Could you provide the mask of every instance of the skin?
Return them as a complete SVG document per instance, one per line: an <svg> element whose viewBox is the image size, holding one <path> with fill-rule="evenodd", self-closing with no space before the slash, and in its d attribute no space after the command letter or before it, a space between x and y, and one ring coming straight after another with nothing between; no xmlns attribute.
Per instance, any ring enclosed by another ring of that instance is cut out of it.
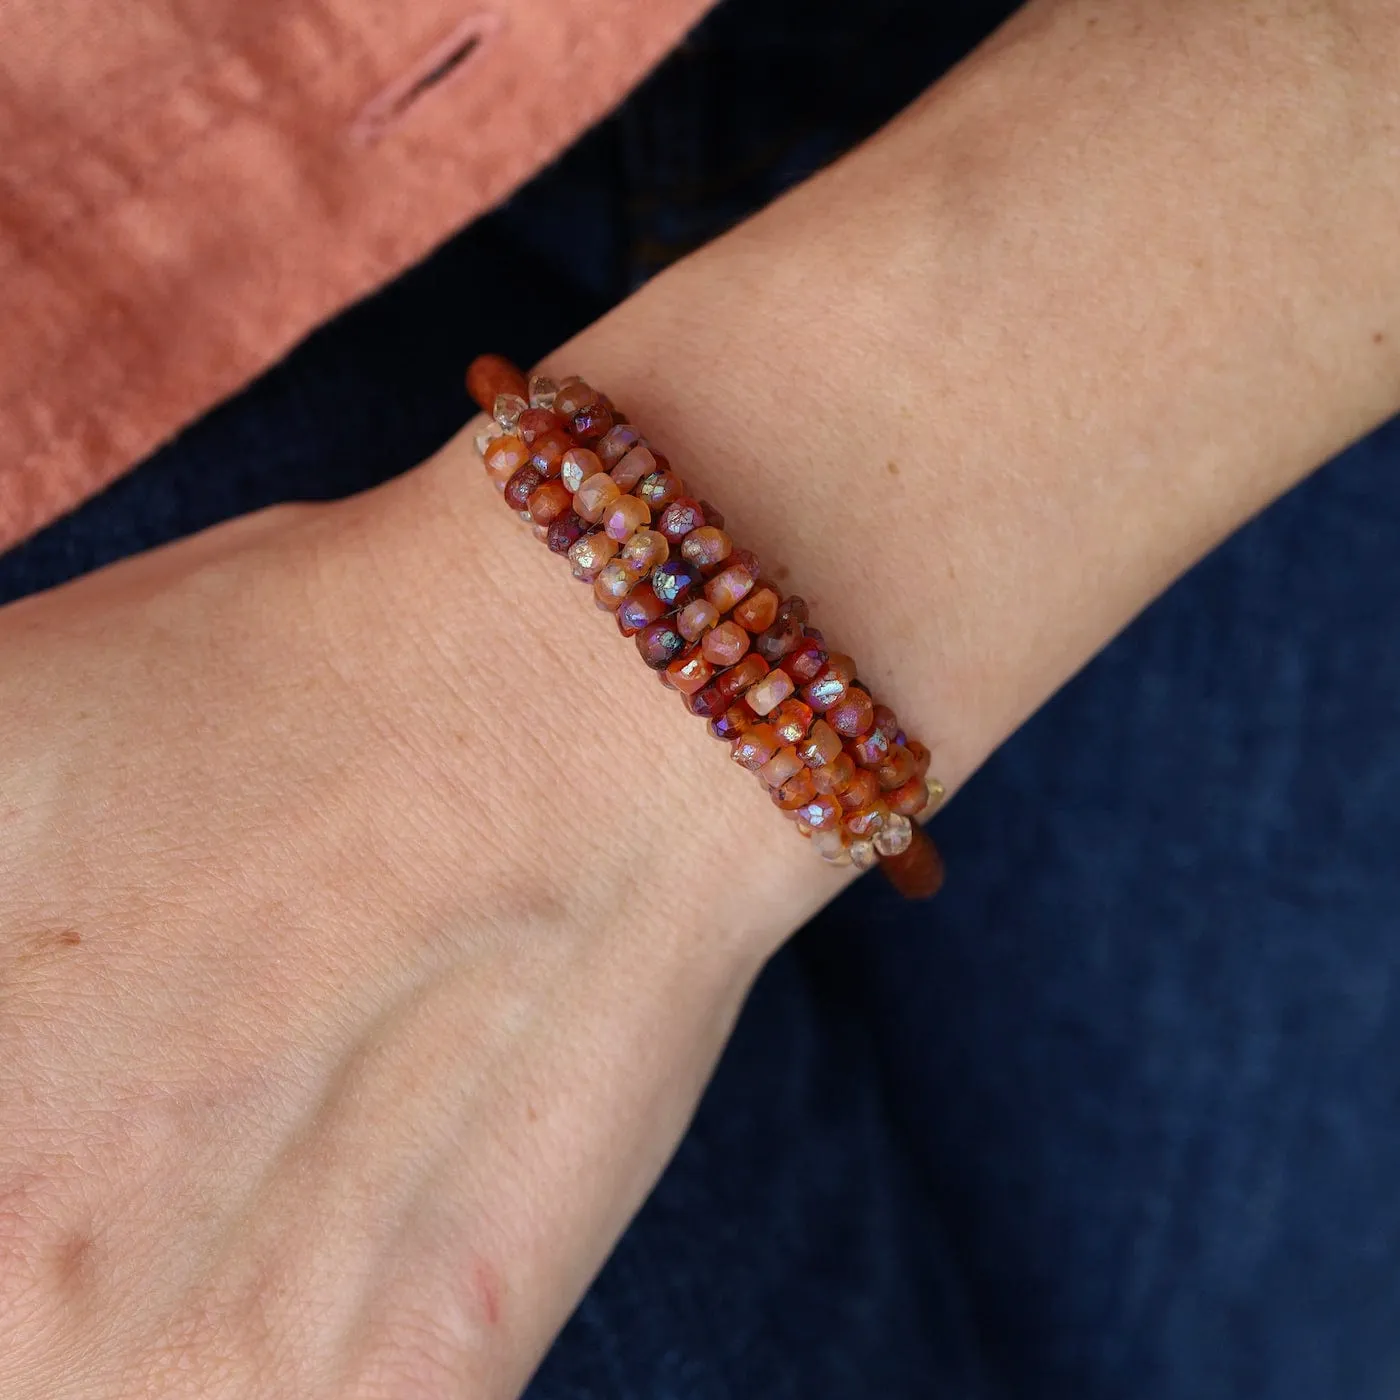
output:
<svg viewBox="0 0 1400 1400"><path fill-rule="evenodd" d="M0 1392L10 1398L515 1396L674 1146L754 974L779 943L841 885L648 673L564 569L502 511L464 435L415 473L352 502L257 516L0 612ZM609 390L785 583L807 595L828 637L857 639L863 674L927 743L950 789L1151 598L1232 529L1337 449L1400 407L1399 5L1037 3L883 134L733 234L665 274L554 357Z"/></svg>

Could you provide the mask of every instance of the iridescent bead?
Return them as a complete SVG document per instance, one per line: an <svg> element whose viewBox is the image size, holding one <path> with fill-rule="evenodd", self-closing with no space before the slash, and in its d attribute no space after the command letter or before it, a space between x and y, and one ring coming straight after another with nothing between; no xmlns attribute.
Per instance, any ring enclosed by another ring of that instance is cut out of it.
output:
<svg viewBox="0 0 1400 1400"><path fill-rule="evenodd" d="M848 749L859 765L868 768L877 769L885 762L890 752L890 742L879 728L875 726L872 718L872 726L867 733L853 741ZM840 707L835 711L828 714L839 713ZM910 761L912 773L912 758Z"/></svg>
<svg viewBox="0 0 1400 1400"><path fill-rule="evenodd" d="M867 807L881 799L878 783L871 771L857 767L847 783L836 794L841 805L847 811L853 811Z"/></svg>
<svg viewBox="0 0 1400 1400"><path fill-rule="evenodd" d="M615 558L599 572L594 582L595 600L608 611L615 611L637 583L636 575Z"/></svg>
<svg viewBox="0 0 1400 1400"><path fill-rule="evenodd" d="M657 518L656 528L673 544L678 544L688 535L703 524L703 516L699 502L683 496L670 502L663 508Z"/></svg>
<svg viewBox="0 0 1400 1400"><path fill-rule="evenodd" d="M652 509L654 514L659 514L667 505L683 496L683 484L680 478L668 469L662 468L653 471L639 481L636 487L636 492Z"/></svg>
<svg viewBox="0 0 1400 1400"><path fill-rule="evenodd" d="M672 558L659 565L652 571L651 582L657 596L673 608L678 608L688 602L698 582L698 576L694 568L683 560Z"/></svg>
<svg viewBox="0 0 1400 1400"><path fill-rule="evenodd" d="M881 789L887 791L895 789L916 778L917 763L913 755L902 744L891 747L876 769L877 778ZM883 731L877 727L874 732L883 735Z"/></svg>
<svg viewBox="0 0 1400 1400"><path fill-rule="evenodd" d="M665 539L655 530L638 528L624 544L618 557L639 575L646 574L668 558L669 547Z"/></svg>
<svg viewBox="0 0 1400 1400"><path fill-rule="evenodd" d="M650 522L650 509L634 495L622 495L609 506L601 519L606 533L621 543L627 543L637 531Z"/></svg>
<svg viewBox="0 0 1400 1400"><path fill-rule="evenodd" d="M626 491L633 491L642 480L658 470L657 455L643 442L639 442L613 465L611 472L621 488Z"/></svg>
<svg viewBox="0 0 1400 1400"><path fill-rule="evenodd" d="M846 753L840 753L827 764L813 769L814 783L819 792L837 796L847 788L857 772L854 762Z"/></svg>
<svg viewBox="0 0 1400 1400"><path fill-rule="evenodd" d="M568 552L574 578L592 583L605 566L611 563L619 549L618 543L600 531L594 531L579 538Z"/></svg>
<svg viewBox="0 0 1400 1400"><path fill-rule="evenodd" d="M839 653L832 653L826 666L816 679L807 685L802 692L802 697L818 714L823 714L843 699L855 675L854 662L850 657Z"/></svg>
<svg viewBox="0 0 1400 1400"><path fill-rule="evenodd" d="M690 532L681 543L682 556L703 571L713 570L731 554L732 542L723 531L709 525L701 525Z"/></svg>
<svg viewBox="0 0 1400 1400"><path fill-rule="evenodd" d="M713 668L698 649L693 649L669 664L666 672L674 688L683 694L690 695L707 684L713 674Z"/></svg>
<svg viewBox="0 0 1400 1400"><path fill-rule="evenodd" d="M528 497L527 506L532 519L537 524L547 527L571 508L572 496L560 481L543 481Z"/></svg>
<svg viewBox="0 0 1400 1400"><path fill-rule="evenodd" d="M687 707L692 714L708 720L714 720L725 713L732 705L734 697L721 688L717 682L712 682L685 699Z"/></svg>
<svg viewBox="0 0 1400 1400"><path fill-rule="evenodd" d="M706 596L721 613L727 613L748 595L754 586L755 578L742 564L729 563L706 583L704 591Z"/></svg>
<svg viewBox="0 0 1400 1400"><path fill-rule="evenodd" d="M518 469L527 464L530 456L529 447L516 435L507 435L495 438L488 446L483 456L486 472L494 481L503 486Z"/></svg>
<svg viewBox="0 0 1400 1400"><path fill-rule="evenodd" d="M777 621L755 638L754 648L772 664L776 664L794 650L803 639L803 626L792 618L784 621Z"/></svg>
<svg viewBox="0 0 1400 1400"><path fill-rule="evenodd" d="M815 832L828 833L837 833L841 832L842 813L837 803L828 795L817 793L799 810L798 816Z"/></svg>
<svg viewBox="0 0 1400 1400"><path fill-rule="evenodd" d="M585 448L574 447L565 452L560 463L560 478L571 491L577 492L585 480L601 473L602 467L597 455Z"/></svg>
<svg viewBox="0 0 1400 1400"><path fill-rule="evenodd" d="M767 663L750 651L739 663L718 675L714 684L729 701L739 697L749 690L767 671Z"/></svg>
<svg viewBox="0 0 1400 1400"><path fill-rule="evenodd" d="M558 386L552 378L539 374L530 375L528 383L528 398L532 408L549 409L553 407L558 390Z"/></svg>
<svg viewBox="0 0 1400 1400"><path fill-rule="evenodd" d="M577 412L587 404L596 403L600 395L579 377L570 377L560 385L552 406L554 410L566 422L572 419Z"/></svg>
<svg viewBox="0 0 1400 1400"><path fill-rule="evenodd" d="M536 436L531 445L530 464L548 478L559 477L564 456L573 448L572 438L561 429L550 429Z"/></svg>
<svg viewBox="0 0 1400 1400"><path fill-rule="evenodd" d="M626 424L615 424L599 441L594 448L605 469L612 471L642 440L641 436L635 428ZM630 486L621 488L630 491Z"/></svg>
<svg viewBox="0 0 1400 1400"><path fill-rule="evenodd" d="M707 501L701 499L700 503L705 523L718 529L723 529L725 524L725 518L719 510Z"/></svg>
<svg viewBox="0 0 1400 1400"><path fill-rule="evenodd" d="M588 527L570 509L550 523L546 543L549 550L557 554L568 554L574 545L587 531Z"/></svg>
<svg viewBox="0 0 1400 1400"><path fill-rule="evenodd" d="M702 647L707 658L716 666L727 667L735 665L749 649L749 635L734 622L725 621L706 632L703 638ZM705 605L714 611L713 605L705 601Z"/></svg>
<svg viewBox="0 0 1400 1400"><path fill-rule="evenodd" d="M563 430L563 425L556 415L546 409L530 408L521 414L516 430L518 435L528 444L532 446L540 435L546 432Z"/></svg>
<svg viewBox="0 0 1400 1400"><path fill-rule="evenodd" d="M846 809L843 825L845 830L854 838L874 837L894 815L889 810L885 803L877 800L869 805L852 810Z"/></svg>
<svg viewBox="0 0 1400 1400"><path fill-rule="evenodd" d="M798 595L791 595L781 602L774 623L783 624L794 622L800 625L808 623L809 617L809 607L805 599Z"/></svg>
<svg viewBox="0 0 1400 1400"><path fill-rule="evenodd" d="M636 634L635 641L640 655L648 666L656 670L662 670L687 650L685 641L667 618L648 625Z"/></svg>
<svg viewBox="0 0 1400 1400"><path fill-rule="evenodd" d="M776 805L784 811L793 812L802 807L816 796L809 770L799 765L798 771L773 790L773 799Z"/></svg>
<svg viewBox="0 0 1400 1400"><path fill-rule="evenodd" d="M842 753L842 740L826 721L818 719L812 725L806 738L799 746L799 752L807 766L815 768L831 763ZM808 712L812 713L811 707L807 706Z"/></svg>
<svg viewBox="0 0 1400 1400"><path fill-rule="evenodd" d="M918 776L923 777L928 773L931 760L931 755L927 747L917 740L908 740L905 745L915 760L915 771Z"/></svg>
<svg viewBox="0 0 1400 1400"><path fill-rule="evenodd" d="M770 725L755 724L743 732L733 745L731 752L732 759L741 766L756 773L775 756L779 748L775 734Z"/></svg>
<svg viewBox="0 0 1400 1400"><path fill-rule="evenodd" d="M543 475L528 464L517 469L508 480L504 494L507 505L513 510L522 511L527 509L530 495L543 483Z"/></svg>
<svg viewBox="0 0 1400 1400"><path fill-rule="evenodd" d="M920 815L928 804L928 793L924 780L914 776L904 784L882 793L883 799L892 811L908 817L914 817Z"/></svg>
<svg viewBox="0 0 1400 1400"><path fill-rule="evenodd" d="M756 717L750 708L741 700L734 703L720 715L711 720L708 727L710 732L714 737L732 742L756 722Z"/></svg>
<svg viewBox="0 0 1400 1400"><path fill-rule="evenodd" d="M882 732L892 746L897 742L896 737L900 730L898 718L890 707L877 703L874 707L874 722L875 728Z"/></svg>
<svg viewBox="0 0 1400 1400"><path fill-rule="evenodd" d="M848 850L852 865L859 870L864 871L871 869L879 862L879 857L874 848L873 840L865 839L850 840Z"/></svg>
<svg viewBox="0 0 1400 1400"><path fill-rule="evenodd" d="M946 796L946 790L944 785L938 778L925 778L927 801L923 815L930 815L940 808Z"/></svg>
<svg viewBox="0 0 1400 1400"><path fill-rule="evenodd" d="M596 401L580 408L569 421L570 430L575 438L580 442L591 445L603 437L613 426L613 415L607 406L601 401Z"/></svg>
<svg viewBox="0 0 1400 1400"><path fill-rule="evenodd" d="M492 410L492 417L504 429L511 432L515 431L519 423L521 414L527 410L529 406L525 398L515 393L505 392L497 395Z"/></svg>
<svg viewBox="0 0 1400 1400"><path fill-rule="evenodd" d="M758 769L759 775L770 788L777 788L805 769L792 746L786 746L778 749L770 759Z"/></svg>
<svg viewBox="0 0 1400 1400"><path fill-rule="evenodd" d="M904 853L910 846L912 839L912 826L908 817L892 812L885 820L883 825L875 834L873 839L876 852L882 856L896 856Z"/></svg>
<svg viewBox="0 0 1400 1400"><path fill-rule="evenodd" d="M798 745L804 740L812 723L814 712L800 700L789 698L781 703L771 715L770 720L782 741L786 744Z"/></svg>
<svg viewBox="0 0 1400 1400"><path fill-rule="evenodd" d="M794 684L790 676L780 670L772 670L745 692L745 700L757 714L765 716L774 710L794 692Z"/></svg>
<svg viewBox="0 0 1400 1400"><path fill-rule="evenodd" d="M621 493L615 482L605 473L599 472L585 479L579 486L574 494L573 509L583 519L591 523L598 523L607 509L620 498Z"/></svg>
<svg viewBox="0 0 1400 1400"><path fill-rule="evenodd" d="M619 629L624 636L632 636L650 623L660 620L668 611L667 606L657 597L648 579L637 584L619 606L617 616ZM622 554L619 554L617 562L622 562Z"/></svg>
<svg viewBox="0 0 1400 1400"><path fill-rule="evenodd" d="M761 633L774 623L780 599L776 591L771 586L759 585L733 609L733 619L751 633Z"/></svg>
<svg viewBox="0 0 1400 1400"><path fill-rule="evenodd" d="M686 604L680 611L677 618L678 629L688 641L694 642L699 640L720 621L718 610L706 598L698 598Z"/></svg>
<svg viewBox="0 0 1400 1400"><path fill-rule="evenodd" d="M514 364L499 355L483 355L477 357L469 366L466 377L467 389L472 398L483 411L491 411L498 396L503 393L517 394L523 396L528 392L524 375Z"/></svg>
<svg viewBox="0 0 1400 1400"><path fill-rule="evenodd" d="M806 635L782 660L782 666L800 686L804 686L816 679L828 663L828 651L821 640L812 636L809 629Z"/></svg>

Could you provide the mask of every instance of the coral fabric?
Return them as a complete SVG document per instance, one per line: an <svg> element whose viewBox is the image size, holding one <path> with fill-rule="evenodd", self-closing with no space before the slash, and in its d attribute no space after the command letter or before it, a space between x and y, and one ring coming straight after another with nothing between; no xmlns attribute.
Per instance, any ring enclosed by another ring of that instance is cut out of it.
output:
<svg viewBox="0 0 1400 1400"><path fill-rule="evenodd" d="M463 222L505 196L616 102L699 19L707 0L218 0L0 0L0 548L30 533L112 479L212 403L240 388L319 322L419 258Z"/></svg>

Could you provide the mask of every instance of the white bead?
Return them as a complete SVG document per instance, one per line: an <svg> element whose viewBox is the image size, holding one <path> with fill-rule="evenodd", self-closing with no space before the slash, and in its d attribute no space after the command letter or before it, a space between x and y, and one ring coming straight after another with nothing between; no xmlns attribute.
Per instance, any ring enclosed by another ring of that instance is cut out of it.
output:
<svg viewBox="0 0 1400 1400"><path fill-rule="evenodd" d="M493 420L480 429L475 436L474 443L478 455L484 458L487 449L492 441L504 435L504 430Z"/></svg>
<svg viewBox="0 0 1400 1400"><path fill-rule="evenodd" d="M849 853L852 864L858 869L862 871L868 870L878 863L878 857L874 844L871 840L862 838L851 842L849 849Z"/></svg>
<svg viewBox="0 0 1400 1400"><path fill-rule="evenodd" d="M896 856L907 850L912 840L912 826L908 818L898 813L891 813L873 839L874 850L881 856Z"/></svg>
<svg viewBox="0 0 1400 1400"><path fill-rule="evenodd" d="M528 384L529 406L533 408L552 409L558 390L558 385L554 380L546 376L536 374L531 376Z"/></svg>
<svg viewBox="0 0 1400 1400"><path fill-rule="evenodd" d="M920 814L921 817L928 817L940 808L946 795L946 790L943 784L935 778L929 776L926 780L927 802Z"/></svg>
<svg viewBox="0 0 1400 1400"><path fill-rule="evenodd" d="M520 416L529 406L524 399L515 394L505 393L497 395L493 409L493 418L505 431L514 431L518 425Z"/></svg>

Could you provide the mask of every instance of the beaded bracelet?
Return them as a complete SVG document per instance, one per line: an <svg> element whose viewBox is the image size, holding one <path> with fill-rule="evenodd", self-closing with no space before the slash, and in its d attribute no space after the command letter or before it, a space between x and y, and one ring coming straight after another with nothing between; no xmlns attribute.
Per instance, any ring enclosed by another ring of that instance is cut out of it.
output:
<svg viewBox="0 0 1400 1400"><path fill-rule="evenodd" d="M820 631L808 625L808 606L764 578L754 553L734 546L715 507L686 495L681 478L606 396L574 377L558 384L538 374L529 378L502 356L481 356L467 370L467 390L492 420L475 439L489 478L550 551L568 556L574 577L592 584L597 606L614 614L622 636L632 637L643 659L730 748L733 761L757 774L775 802L829 863L868 869L877 863L906 897L927 897L943 883L942 857L916 820L932 814L944 796L943 784L928 776L930 751L906 736L892 710L875 702L849 656L829 650Z"/></svg>

